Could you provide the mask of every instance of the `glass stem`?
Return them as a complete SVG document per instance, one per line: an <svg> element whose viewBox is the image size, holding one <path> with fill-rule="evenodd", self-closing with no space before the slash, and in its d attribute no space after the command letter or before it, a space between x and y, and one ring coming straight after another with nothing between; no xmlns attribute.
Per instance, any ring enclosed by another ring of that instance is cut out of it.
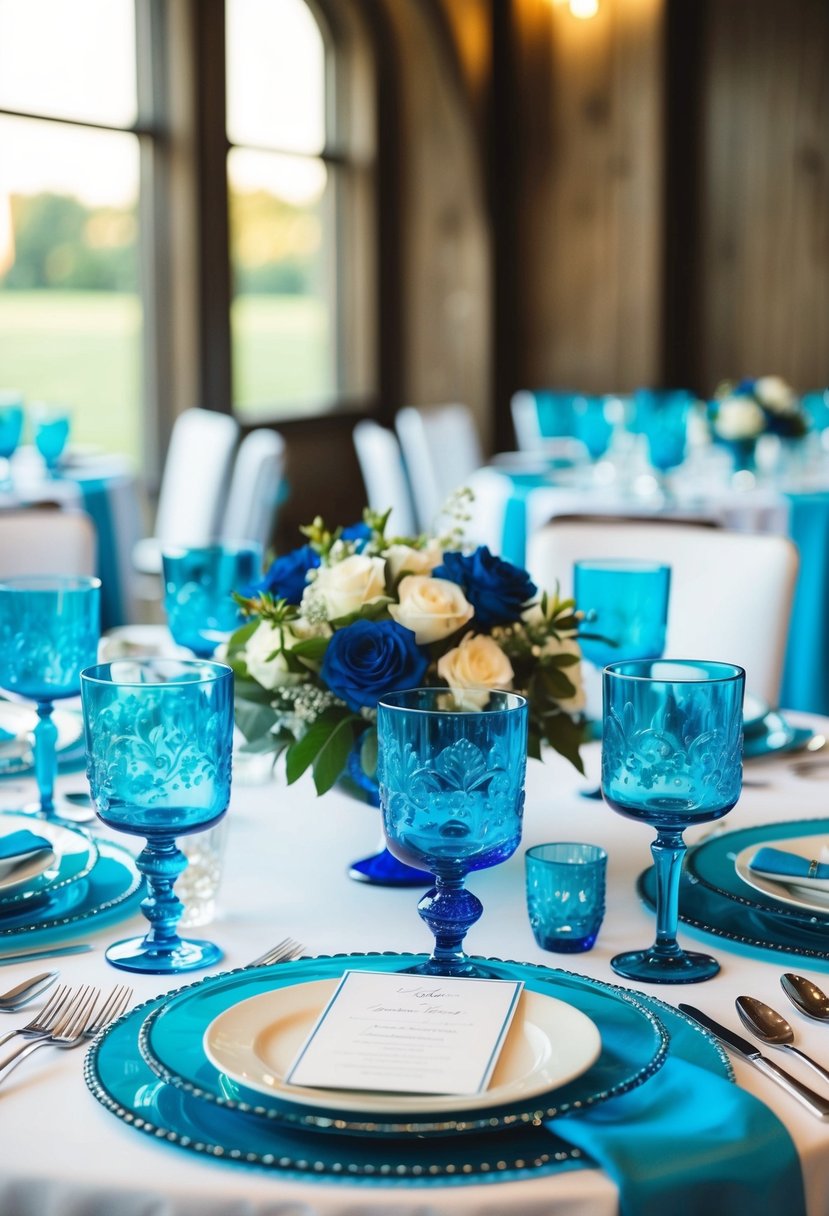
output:
<svg viewBox="0 0 829 1216"><path fill-rule="evenodd" d="M35 774L40 796L40 813L46 818L54 817L54 787L57 771L57 755L56 748L58 733L52 717L54 705L52 701L46 700L37 704L38 723L33 731L34 743L33 753Z"/></svg>
<svg viewBox="0 0 829 1216"><path fill-rule="evenodd" d="M186 857L177 846L174 836L161 835L150 840L135 862L138 868L147 880L148 893L141 905L143 914L149 921L151 927L145 940L160 952L173 951L181 942L177 932L177 925L185 907L175 894L173 888L175 882L188 863Z"/></svg>
<svg viewBox="0 0 829 1216"><path fill-rule="evenodd" d="M419 914L433 933L435 941L431 962L447 974L451 974L464 966L468 960L463 949L463 941L468 930L481 916L483 909L481 901L464 887L464 877L445 879L438 876L434 887L423 896L418 905Z"/></svg>
<svg viewBox="0 0 829 1216"><path fill-rule="evenodd" d="M651 952L661 957L674 957L683 953L676 940L678 928L679 883L686 846L683 839L681 830L658 830L656 839L650 847L655 865L656 887L656 911L657 917L656 940Z"/></svg>

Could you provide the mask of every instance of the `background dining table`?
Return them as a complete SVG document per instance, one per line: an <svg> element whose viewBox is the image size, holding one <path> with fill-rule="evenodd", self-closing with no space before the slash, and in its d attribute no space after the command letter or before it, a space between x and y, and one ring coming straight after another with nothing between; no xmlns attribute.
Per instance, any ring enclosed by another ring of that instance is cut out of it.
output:
<svg viewBox="0 0 829 1216"><path fill-rule="evenodd" d="M40 1051L9 1077L0 1093L0 1209L4 1216L150 1216L443 1216L521 1212L523 1216L610 1216L617 1211L617 1187L598 1168L580 1169L518 1180L421 1188L296 1179L189 1153L127 1126L100 1105L83 1084L82 1051ZM226 865L217 920L201 931L222 945L226 958L211 973L242 966L286 935L298 938L311 955L361 951L428 951L429 935L416 912L417 889L363 885L347 878L348 863L372 850L381 831L378 811L338 790L317 799L309 779L288 787L279 774L269 779L261 757L238 764L229 813ZM555 755L529 763L524 838L518 852L503 865L471 875L469 885L483 901L484 915L468 936L469 953L544 965L618 984L608 962L617 951L653 941L653 917L636 896L635 879L650 862L651 829L619 817L606 804L580 796L598 776L599 744L586 747L586 779ZM584 840L604 844L609 854L607 913L596 945L588 954L546 954L534 943L525 908L523 851L527 846L550 840ZM829 1026L809 1021L788 1006L779 983L784 970L798 970L829 987L829 963L748 953L731 943L708 937L705 945L721 960L721 974L703 985L655 987L648 992L674 1005L688 1000L737 1030L741 1029L733 1001L743 992L760 998L789 1015L801 1045L829 1064ZM820 752L808 758L807 775L792 767L793 754L782 754L747 765L743 797L722 826L728 829L825 815L828 768ZM829 1212L829 1130L749 1065L735 1061L737 1082L770 1106L790 1132L802 1162L810 1216ZM140 916L85 936L95 945L94 953L54 960L66 982L92 981L107 989L126 977L105 963L105 944L140 928ZM168 979L157 976L132 976L136 1004L201 978L193 973ZM0 809L14 809L32 793L30 779L6 778L0 785ZM3 967L0 976L9 985L40 969L30 963ZM62 791L86 789L82 772L61 775ZM829 736L829 720L795 717ZM681 927L680 941L689 945L702 936ZM12 1019L1 1014L3 1031Z"/></svg>

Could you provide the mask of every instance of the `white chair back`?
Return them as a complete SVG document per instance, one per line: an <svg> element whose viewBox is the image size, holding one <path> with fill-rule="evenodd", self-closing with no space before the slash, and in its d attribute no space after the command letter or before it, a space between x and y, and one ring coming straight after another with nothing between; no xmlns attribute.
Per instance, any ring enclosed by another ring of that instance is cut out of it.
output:
<svg viewBox="0 0 829 1216"><path fill-rule="evenodd" d="M96 574L96 531L91 519L83 510L65 509L39 508L0 511L0 577L51 574L74 576L87 576Z"/></svg>
<svg viewBox="0 0 829 1216"><path fill-rule="evenodd" d="M430 407L405 407L397 413L395 424L413 495L418 525L421 530L430 530L450 495L463 486L471 474L483 464L482 446L471 410L465 404L453 403Z"/></svg>
<svg viewBox="0 0 829 1216"><path fill-rule="evenodd" d="M260 428L250 432L240 443L233 466L229 492L220 530L220 537L225 540L257 540L266 550L270 542L281 491L284 481L286 446L283 437L274 430Z"/></svg>
<svg viewBox="0 0 829 1216"><path fill-rule="evenodd" d="M541 445L542 437L539 422L538 409L535 394L527 390L520 390L513 394L511 400L511 413L517 448L521 451L537 451Z"/></svg>
<svg viewBox="0 0 829 1216"><path fill-rule="evenodd" d="M204 545L216 539L225 503L231 466L239 432L238 424L231 416L214 411L192 408L182 412L175 421L164 465L153 536L138 542L133 552L134 565L141 572L153 574L161 571L161 546L166 545Z"/></svg>
<svg viewBox="0 0 829 1216"><path fill-rule="evenodd" d="M666 646L667 657L711 659L737 663L746 669L746 690L775 707L778 702L798 562L797 551L791 542L782 536L749 534L684 524L604 520L552 521L529 539L527 568L539 587L552 587L558 579L563 595L571 595L575 560L608 557L654 560L670 565L672 571Z"/></svg>
<svg viewBox="0 0 829 1216"><path fill-rule="evenodd" d="M360 420L353 430L353 442L365 488L367 505L374 511L382 513L391 509L387 531L388 536L414 536L417 531L411 492L398 440L393 432L370 420Z"/></svg>

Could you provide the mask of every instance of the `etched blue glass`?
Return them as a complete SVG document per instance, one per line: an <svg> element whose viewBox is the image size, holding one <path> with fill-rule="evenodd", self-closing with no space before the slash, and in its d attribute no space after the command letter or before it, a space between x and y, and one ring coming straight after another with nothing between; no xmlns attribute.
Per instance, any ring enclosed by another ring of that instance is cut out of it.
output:
<svg viewBox="0 0 829 1216"><path fill-rule="evenodd" d="M258 543L245 541L233 544L225 543L199 547L181 547L165 549L162 554L164 589L164 604L170 630L175 641L201 658L210 658L221 643L246 621L233 597L234 592L242 593L261 576L263 549Z"/></svg>
<svg viewBox="0 0 829 1216"><path fill-rule="evenodd" d="M616 812L655 827L658 835L651 847L655 865L657 930L655 944L647 949L623 953L610 960L614 971L636 981L667 983L695 982L709 978L720 970L716 960L705 954L684 951L677 943L679 880L686 846L681 835L687 826L723 817L736 803L741 793L742 767L744 670L729 663L689 660L646 660L615 663L605 668L602 764L602 791L605 799Z"/></svg>
<svg viewBox="0 0 829 1216"><path fill-rule="evenodd" d="M212 828L225 814L230 798L233 721L233 674L225 665L203 661L125 660L90 667L81 674L81 688L90 790L98 816L110 828L145 837L147 843L136 862L148 883L148 895L141 907L151 926L147 935L116 942L105 953L112 965L131 971L167 974L213 965L223 955L213 942L180 938L176 928L184 907L172 888L187 863L175 837Z"/></svg>
<svg viewBox="0 0 829 1216"><path fill-rule="evenodd" d="M16 394L0 393L0 490L10 490L12 486L10 459L20 443L24 420L24 412L22 403Z"/></svg>
<svg viewBox="0 0 829 1216"><path fill-rule="evenodd" d="M52 718L54 701L79 695L81 670L96 661L100 629L100 582L97 578L48 576L20 576L0 582L0 688L36 702L39 722L34 731L34 765L40 800L37 812L44 818L75 818L70 808L56 807L54 789L57 766L56 746L58 733Z"/></svg>
<svg viewBox="0 0 829 1216"><path fill-rule="evenodd" d="M575 398L572 405L574 435L584 443L592 460L597 461L606 453L613 433L613 424L605 397L580 395Z"/></svg>
<svg viewBox="0 0 829 1216"><path fill-rule="evenodd" d="M464 885L467 873L501 863L515 852L521 838L527 749L528 709L526 699L511 693L480 690L481 708L464 709L447 688L414 689L381 697L378 705L378 774L384 831L390 852L402 862L434 873L436 883L421 899L417 909L436 939L430 960L417 970L424 974L485 976L486 971L470 962L463 950L464 935L482 914L482 904Z"/></svg>
<svg viewBox="0 0 829 1216"><path fill-rule="evenodd" d="M604 916L607 854L599 845L575 842L550 842L531 847L525 854L526 892L529 920L537 944L544 950L562 953L588 952L595 943Z"/></svg>
<svg viewBox="0 0 829 1216"><path fill-rule="evenodd" d="M579 641L583 656L599 668L621 659L660 658L664 651L670 588L670 566L654 562L607 558L574 562L574 597L579 610L585 614Z"/></svg>
<svg viewBox="0 0 829 1216"><path fill-rule="evenodd" d="M53 474L56 472L69 437L70 429L70 419L68 413L47 407L34 410L34 443L44 460L48 471Z"/></svg>
<svg viewBox="0 0 829 1216"><path fill-rule="evenodd" d="M646 437L651 465L662 474L681 464L685 458L689 415L695 397L687 390L657 390L640 388L634 393L635 429Z"/></svg>

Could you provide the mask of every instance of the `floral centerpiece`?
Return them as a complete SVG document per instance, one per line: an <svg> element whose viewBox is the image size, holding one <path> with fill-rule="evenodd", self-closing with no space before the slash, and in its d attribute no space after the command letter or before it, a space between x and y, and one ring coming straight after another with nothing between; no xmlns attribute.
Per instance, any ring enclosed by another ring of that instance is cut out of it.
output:
<svg viewBox="0 0 829 1216"><path fill-rule="evenodd" d="M387 537L388 516L365 511L362 524L330 532L320 518L302 530L308 543L275 560L259 585L236 596L249 620L230 640L227 657L237 676L236 715L250 751L284 753L289 784L310 768L319 794L328 790L358 760L361 774L372 781L376 766L376 705L382 693L425 685L447 686L470 709L485 704L488 688L513 689L527 696L530 706L530 754L539 757L543 741L568 758L581 772L582 694L574 601L559 599L557 591L540 593L525 571L493 555L485 546L464 551L458 526L442 539Z"/></svg>
<svg viewBox="0 0 829 1216"><path fill-rule="evenodd" d="M754 379L745 379L736 384L724 381L717 389L711 407L711 419L714 436L731 445L745 444L753 446L761 435L767 433L774 434L783 439L801 439L809 428L809 421L794 390L779 376L764 376Z"/></svg>

